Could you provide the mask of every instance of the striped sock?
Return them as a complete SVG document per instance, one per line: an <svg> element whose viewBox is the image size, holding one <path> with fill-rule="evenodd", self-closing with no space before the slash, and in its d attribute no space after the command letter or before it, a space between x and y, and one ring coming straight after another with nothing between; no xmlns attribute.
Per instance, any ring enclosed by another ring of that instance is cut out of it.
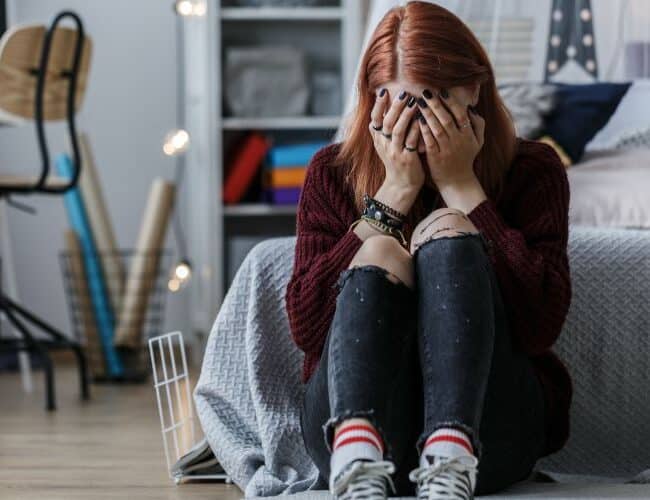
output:
<svg viewBox="0 0 650 500"><path fill-rule="evenodd" d="M473 456L473 448L469 438L464 432L453 428L440 428L430 435L425 443L420 458L420 466L423 467L431 463L427 456L441 456L451 458L466 456Z"/></svg>
<svg viewBox="0 0 650 500"><path fill-rule="evenodd" d="M354 423L349 424L343 423L341 427L337 430L332 447L332 453L330 463L330 474L331 478L335 478L348 464L355 460L363 460L378 461L382 460L384 451L383 441L376 430L370 424Z"/></svg>

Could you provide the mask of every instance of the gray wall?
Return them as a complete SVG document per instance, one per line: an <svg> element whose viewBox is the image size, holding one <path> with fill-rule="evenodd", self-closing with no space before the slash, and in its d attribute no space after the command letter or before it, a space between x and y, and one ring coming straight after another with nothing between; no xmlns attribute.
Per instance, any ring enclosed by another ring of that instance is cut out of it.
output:
<svg viewBox="0 0 650 500"><path fill-rule="evenodd" d="M49 23L55 13L63 9L73 9L82 17L88 34L92 37L94 49L87 96L78 118L79 128L89 133L120 247L132 247L135 243L150 183L157 175L173 179L173 162L162 154L161 145L165 133L175 126L175 106L176 80L174 16L170 0L10 0L11 23ZM68 224L61 197L30 196L20 198L38 210L37 217L9 209L9 222L20 300L64 331L69 332L69 322L58 260L64 230ZM17 128L0 127L0 171L33 171L39 168L34 131L32 126ZM187 295L182 292L168 295L165 330L185 328ZM51 149L55 154L65 150L64 129L59 123L49 127ZM175 248L175 243L168 233L168 248Z"/></svg>

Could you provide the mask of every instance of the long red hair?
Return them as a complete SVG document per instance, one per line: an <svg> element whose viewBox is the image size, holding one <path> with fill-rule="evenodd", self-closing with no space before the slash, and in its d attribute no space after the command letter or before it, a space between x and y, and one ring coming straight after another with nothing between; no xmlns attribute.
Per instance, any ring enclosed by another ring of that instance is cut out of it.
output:
<svg viewBox="0 0 650 500"><path fill-rule="evenodd" d="M438 5L422 1L410 1L404 5L393 8L386 13L377 26L362 57L357 85L358 103L347 123L346 131L335 164L350 166L345 178L353 190L357 208L363 211L363 193L375 194L385 178L385 169L375 150L368 126L377 90L388 82L401 78L433 87L446 88L481 83L476 110L486 121L484 144L474 163L475 172L488 197L495 200L499 196L502 180L513 159L516 139L512 118L498 92L491 63L482 45L465 23L448 10ZM426 213L422 190L408 217L405 230L410 233L415 225Z"/></svg>

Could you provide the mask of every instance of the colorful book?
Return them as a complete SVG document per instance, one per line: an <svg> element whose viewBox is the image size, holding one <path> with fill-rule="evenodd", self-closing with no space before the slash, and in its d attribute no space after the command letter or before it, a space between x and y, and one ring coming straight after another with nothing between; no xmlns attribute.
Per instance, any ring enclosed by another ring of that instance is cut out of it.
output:
<svg viewBox="0 0 650 500"><path fill-rule="evenodd" d="M97 251L86 212L78 187L74 187L64 194L64 202L72 228L77 234L83 253L86 273L91 299L108 371L110 376L118 377L123 374L123 366L120 358L113 344L113 339L115 323L101 267L99 263L100 257ZM66 178L72 177L73 169L72 161L67 154L60 154L55 161L55 168L60 176Z"/></svg>
<svg viewBox="0 0 650 500"><path fill-rule="evenodd" d="M239 146L235 151L233 159L228 166L226 170L226 175L224 183L222 196L224 204L231 204L239 202L242 198L251 184L271 145L270 141L264 136L258 133L250 133Z"/></svg>
<svg viewBox="0 0 650 500"><path fill-rule="evenodd" d="M308 165L313 155L320 149L328 144L328 142L312 142L306 143L273 146L268 152L266 158L266 163L269 168L287 166Z"/></svg>
<svg viewBox="0 0 650 500"><path fill-rule="evenodd" d="M140 229L135 251L131 261L126 283L126 287L115 338L115 345L128 348L141 349L143 342L143 328L150 296L155 286L161 249L163 248L166 232L174 205L175 185L163 179L159 178L154 180L150 191Z"/></svg>
<svg viewBox="0 0 650 500"><path fill-rule="evenodd" d="M270 188L265 190L264 196L266 201L273 204L298 204L301 188L299 187L290 187L288 188Z"/></svg>
<svg viewBox="0 0 650 500"><path fill-rule="evenodd" d="M264 170L264 187L273 188L278 188L301 187L304 183L307 170L307 167L301 166L303 167L284 167Z"/></svg>
<svg viewBox="0 0 650 500"><path fill-rule="evenodd" d="M80 324L82 331L83 343L91 374L95 377L106 375L106 368L101 343L101 339L97 330L88 282L84 268L82 248L76 233L72 230L65 230L64 235L64 240L69 267L71 291L76 299L75 305L78 311Z"/></svg>

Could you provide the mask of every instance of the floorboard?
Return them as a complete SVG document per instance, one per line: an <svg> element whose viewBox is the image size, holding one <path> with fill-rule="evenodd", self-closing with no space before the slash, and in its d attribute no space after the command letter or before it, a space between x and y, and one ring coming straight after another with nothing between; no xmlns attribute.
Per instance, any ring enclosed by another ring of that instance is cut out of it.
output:
<svg viewBox="0 0 650 500"><path fill-rule="evenodd" d="M0 499L40 500L115 499L122 498L183 500L190 499L231 500L242 498L242 493L236 486L214 483L201 483L174 485L166 473L159 424L155 406L153 389L150 383L129 386L93 385L91 402L79 401L77 378L73 367L58 363L56 385L59 410L50 413L44 409L43 378L40 372L34 373L35 391L31 394L24 394L19 375L1 373L0 381Z"/></svg>

